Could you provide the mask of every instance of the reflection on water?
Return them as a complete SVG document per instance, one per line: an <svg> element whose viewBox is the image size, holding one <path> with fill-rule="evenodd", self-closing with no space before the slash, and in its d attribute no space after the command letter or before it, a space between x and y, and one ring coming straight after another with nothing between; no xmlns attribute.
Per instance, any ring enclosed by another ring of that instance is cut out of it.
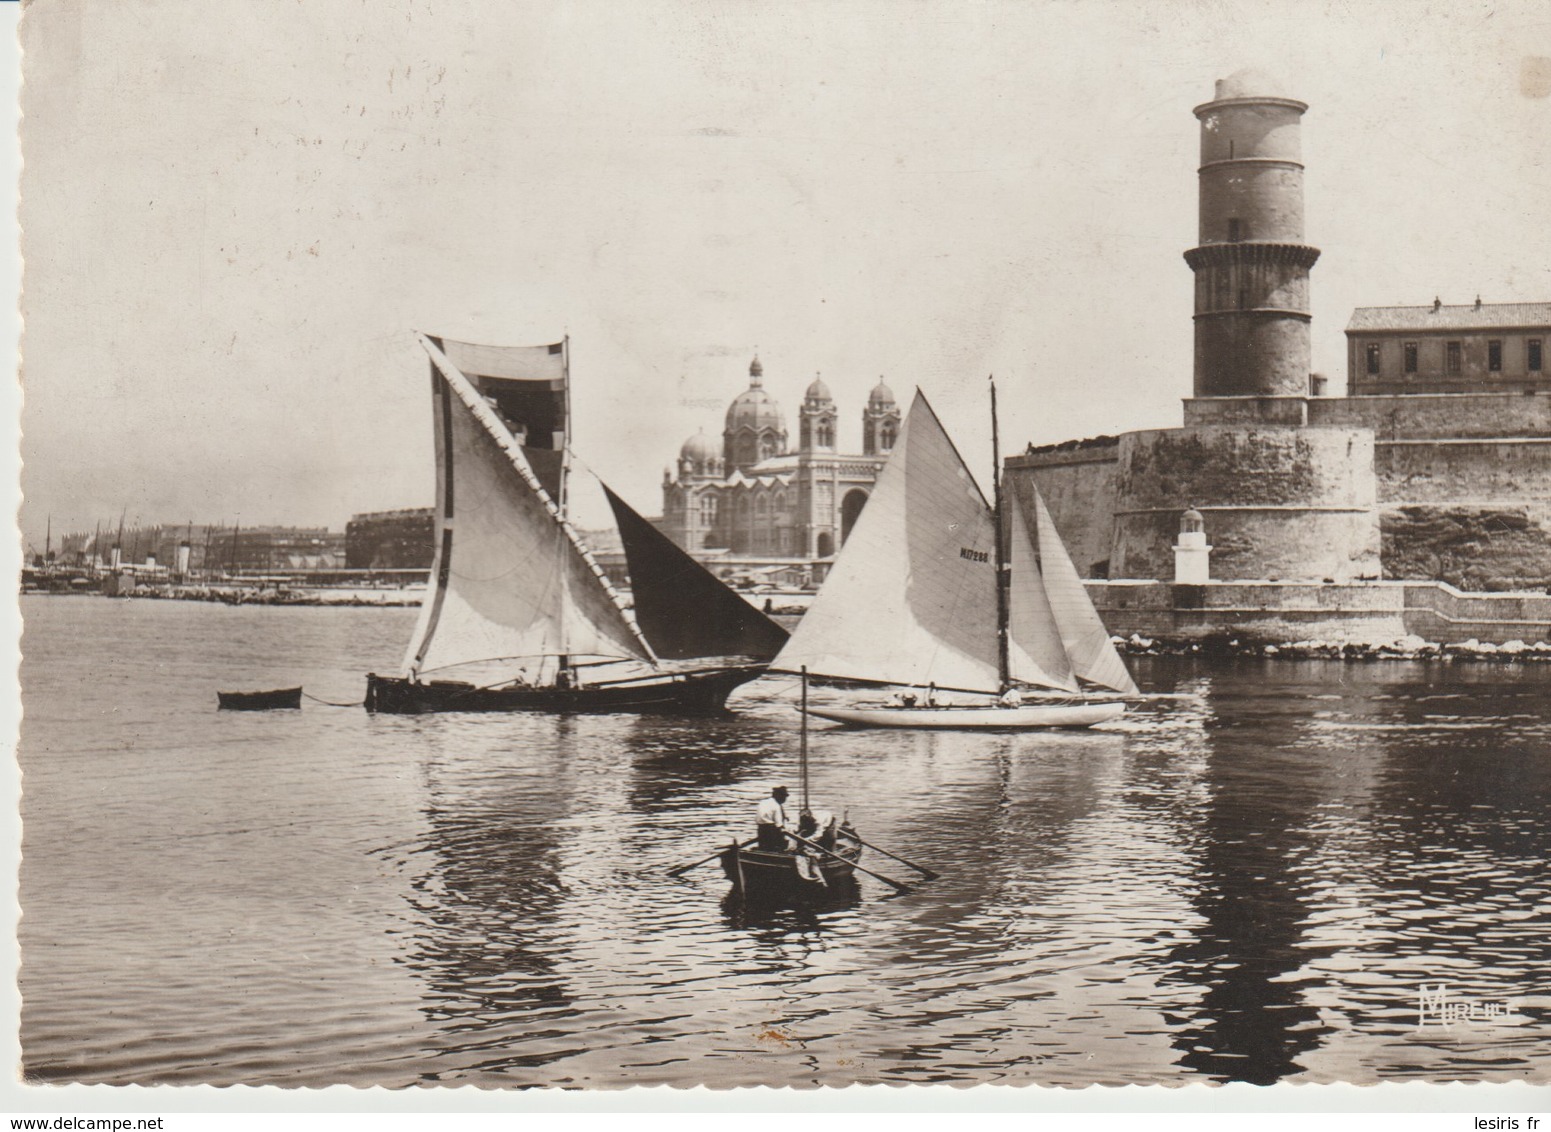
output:
<svg viewBox="0 0 1551 1132"><path fill-rule="evenodd" d="M753 806L778 781L796 787L794 688L772 677L737 694L737 715L715 720L521 716L378 717L310 704L303 712L239 717L214 711L214 690L300 682L327 700L360 698L360 672L390 668L414 611L238 608L42 597L25 602L22 1041L27 1075L44 1081L544 1085L1004 1082L1066 1085L1203 1080L1551 1080L1546 801L1551 778L1548 668L1246 661L1229 667L1150 657L1135 665L1144 689L1172 694L1099 731L1024 736L815 730L812 746L814 802L847 813L864 838L943 874L931 883L876 853L863 864L912 886L904 896L865 876L850 896L803 909L748 907L733 897L715 859L674 879L667 872L752 832ZM1513 1015L1476 1026L1418 1027L1419 989L1443 982L1457 998L1512 1003Z"/></svg>

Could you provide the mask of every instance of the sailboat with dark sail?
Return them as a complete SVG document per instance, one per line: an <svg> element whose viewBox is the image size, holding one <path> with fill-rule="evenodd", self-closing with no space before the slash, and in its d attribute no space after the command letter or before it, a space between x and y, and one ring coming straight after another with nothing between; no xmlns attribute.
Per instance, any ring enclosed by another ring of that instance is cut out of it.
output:
<svg viewBox="0 0 1551 1132"><path fill-rule="evenodd" d="M1082 682L1125 695L1137 692L1054 528L1048 509L1030 482L1008 500L997 467L995 503L988 503L924 395L918 392L892 453L858 522L808 613L771 669L902 688L892 704L808 708L812 715L845 724L868 727L1013 729L1092 726L1121 716L1126 704L1116 699L1091 700L1083 693ZM998 698L991 703L937 704L938 692L980 693Z"/></svg>
<svg viewBox="0 0 1551 1132"><path fill-rule="evenodd" d="M648 612L644 626L634 620L566 516L569 343L529 347L482 346L419 335L431 361L437 472L436 538L431 583L399 677L367 675L366 710L399 713L454 711L623 712L693 714L719 713L732 690L762 674L786 633L733 593L612 495L633 572L636 603ZM692 627L684 628L654 611L673 607L683 593L699 594ZM706 667L666 667L660 660L708 657L739 658ZM678 591L664 598L654 590L665 576Z"/></svg>

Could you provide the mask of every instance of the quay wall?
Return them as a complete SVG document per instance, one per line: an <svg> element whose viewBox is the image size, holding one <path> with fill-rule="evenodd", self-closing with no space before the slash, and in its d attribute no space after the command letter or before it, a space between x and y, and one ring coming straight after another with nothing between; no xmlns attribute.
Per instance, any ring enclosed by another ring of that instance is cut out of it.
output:
<svg viewBox="0 0 1551 1132"><path fill-rule="evenodd" d="M1173 643L1187 643L1227 635L1265 643L1285 643L1310 640L1346 644L1387 644L1408 636L1439 644L1458 644L1470 640L1493 644L1551 641L1551 595L1540 593L1469 594L1439 582L1360 582L1348 584L1245 582L1218 582L1197 586L1142 580L1088 581L1087 589L1112 636L1135 636Z"/></svg>

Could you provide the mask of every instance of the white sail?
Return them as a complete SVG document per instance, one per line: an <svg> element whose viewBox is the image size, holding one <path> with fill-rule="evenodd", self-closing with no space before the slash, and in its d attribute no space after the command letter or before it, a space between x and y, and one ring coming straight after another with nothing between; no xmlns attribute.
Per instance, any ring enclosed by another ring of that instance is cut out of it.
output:
<svg viewBox="0 0 1551 1132"><path fill-rule="evenodd" d="M1044 588L1061 640L1076 675L1095 684L1127 694L1138 694L1138 688L1114 646L1057 532L1047 508L1036 487L1029 483L1036 514L1036 527Z"/></svg>
<svg viewBox="0 0 1551 1132"><path fill-rule="evenodd" d="M437 470L436 547L431 586L404 664L409 675L416 676L447 667L483 661L568 654L654 659L594 561L535 478L516 440L469 381L432 342L420 336L434 367Z"/></svg>
<svg viewBox="0 0 1551 1132"><path fill-rule="evenodd" d="M1010 571L1009 616L1009 674L1012 680L1037 686L1076 691L1078 686L1036 558L1031 526L1026 517L1024 508L1010 490L1003 489L1004 508L1008 514L1008 534Z"/></svg>
<svg viewBox="0 0 1551 1132"><path fill-rule="evenodd" d="M918 391L892 454L818 597L771 667L791 672L805 665L813 674L914 686L998 692L994 530L991 510L926 400Z"/></svg>

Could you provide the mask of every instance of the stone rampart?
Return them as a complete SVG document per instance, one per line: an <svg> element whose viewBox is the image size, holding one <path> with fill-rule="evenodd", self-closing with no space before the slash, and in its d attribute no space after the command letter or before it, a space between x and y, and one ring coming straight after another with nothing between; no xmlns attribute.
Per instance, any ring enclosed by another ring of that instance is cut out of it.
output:
<svg viewBox="0 0 1551 1132"><path fill-rule="evenodd" d="M1090 442L1034 450L1008 459L1004 467L1014 490L1020 480L1032 478L1051 513L1051 517L1075 566L1084 577L1107 574L1114 528L1115 478L1119 448L1118 438L1106 437Z"/></svg>
<svg viewBox="0 0 1551 1132"><path fill-rule="evenodd" d="M1378 576L1380 543L1373 464L1373 437L1365 430L1200 426L1124 434L1121 440L1116 478L1115 535L1110 576L1167 579L1173 576L1172 548L1182 510L1193 506L1205 515L1207 540L1213 545L1212 576L1226 580L1283 578L1345 581Z"/></svg>
<svg viewBox="0 0 1551 1132"><path fill-rule="evenodd" d="M1423 394L1314 398L1308 402L1309 422L1311 426L1371 429L1378 441L1397 440L1539 437L1551 437L1551 393L1483 393L1475 394Z"/></svg>

